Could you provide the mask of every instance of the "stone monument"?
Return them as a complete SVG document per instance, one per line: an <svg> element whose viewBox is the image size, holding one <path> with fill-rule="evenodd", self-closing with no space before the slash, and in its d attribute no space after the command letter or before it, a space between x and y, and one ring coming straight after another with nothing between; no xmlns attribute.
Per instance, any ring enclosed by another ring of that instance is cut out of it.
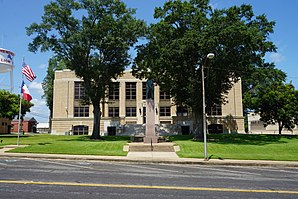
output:
<svg viewBox="0 0 298 199"><path fill-rule="evenodd" d="M157 143L158 141L158 137L156 136L155 129L155 114L154 95L154 84L153 80L147 80L146 85L146 131L144 141L144 143Z"/></svg>

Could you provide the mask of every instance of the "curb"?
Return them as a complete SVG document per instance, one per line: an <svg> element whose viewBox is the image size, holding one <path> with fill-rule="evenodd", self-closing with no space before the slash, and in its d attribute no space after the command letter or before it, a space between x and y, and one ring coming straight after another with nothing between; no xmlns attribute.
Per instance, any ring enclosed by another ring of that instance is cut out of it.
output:
<svg viewBox="0 0 298 199"><path fill-rule="evenodd" d="M250 160L226 160L228 159L223 160L211 159L208 161L204 161L203 159L187 158L170 158L166 159L162 157L134 157L130 158L126 156L107 156L85 155L77 155L55 154L47 154L25 153L13 153L5 152L15 148L12 146L8 146L0 149L0 157L7 157L30 158L52 159L73 160L82 160L97 161L124 162L145 163L168 164L187 164L191 165L222 166L243 166L266 167L287 167L298 168L298 162L292 161L282 161Z"/></svg>
<svg viewBox="0 0 298 199"><path fill-rule="evenodd" d="M141 158L137 159L135 158L128 158L125 156L100 156L78 155L71 155L49 154L39 154L17 153L0 153L0 157L7 157L30 158L52 159L73 160L81 160L98 161L123 162L146 163L172 164L182 164L214 166L218 165L219 166L244 166L267 167L289 167L298 168L298 162L274 161L264 161L242 160L213 160L205 161L202 159L193 159L186 158L172 159L164 160L166 159L156 158L145 159Z"/></svg>

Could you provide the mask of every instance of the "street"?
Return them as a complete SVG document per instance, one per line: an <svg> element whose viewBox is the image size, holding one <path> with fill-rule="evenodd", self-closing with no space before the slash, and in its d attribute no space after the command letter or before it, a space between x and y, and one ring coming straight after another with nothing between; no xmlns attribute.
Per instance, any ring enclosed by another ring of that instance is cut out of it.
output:
<svg viewBox="0 0 298 199"><path fill-rule="evenodd" d="M151 198L255 198L298 198L298 168L251 167L221 166L211 166L180 164L150 164L115 162L85 161L78 160L76 161L2 157L0 161L0 198L79 198L140 198L144 199Z"/></svg>

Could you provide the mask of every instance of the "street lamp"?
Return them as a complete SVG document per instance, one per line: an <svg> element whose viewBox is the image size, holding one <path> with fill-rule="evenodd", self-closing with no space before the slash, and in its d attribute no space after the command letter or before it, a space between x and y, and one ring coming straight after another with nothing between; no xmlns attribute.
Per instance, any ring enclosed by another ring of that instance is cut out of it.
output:
<svg viewBox="0 0 298 199"><path fill-rule="evenodd" d="M204 143L204 160L207 161L208 161L207 152L207 140L206 125L206 121L205 98L205 91L204 78L205 80L204 71L204 67L207 63L208 59L213 59L215 55L213 53L209 53L206 57L204 62L202 66L201 67L202 83L202 100L203 116L203 127Z"/></svg>

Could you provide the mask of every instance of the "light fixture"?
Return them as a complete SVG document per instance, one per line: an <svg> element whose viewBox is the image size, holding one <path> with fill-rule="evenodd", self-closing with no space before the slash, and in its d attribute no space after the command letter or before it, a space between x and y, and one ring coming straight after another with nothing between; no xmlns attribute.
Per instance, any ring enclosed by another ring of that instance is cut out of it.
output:
<svg viewBox="0 0 298 199"><path fill-rule="evenodd" d="M201 68L202 80L202 106L203 122L203 126L204 144L204 160L206 161L208 160L207 147L207 140L206 123L206 112L205 107L206 109L205 100L205 91L204 78L205 80L204 72L204 68L207 63L208 59L213 59L215 57L214 53L208 53L205 59L204 64L203 63Z"/></svg>

